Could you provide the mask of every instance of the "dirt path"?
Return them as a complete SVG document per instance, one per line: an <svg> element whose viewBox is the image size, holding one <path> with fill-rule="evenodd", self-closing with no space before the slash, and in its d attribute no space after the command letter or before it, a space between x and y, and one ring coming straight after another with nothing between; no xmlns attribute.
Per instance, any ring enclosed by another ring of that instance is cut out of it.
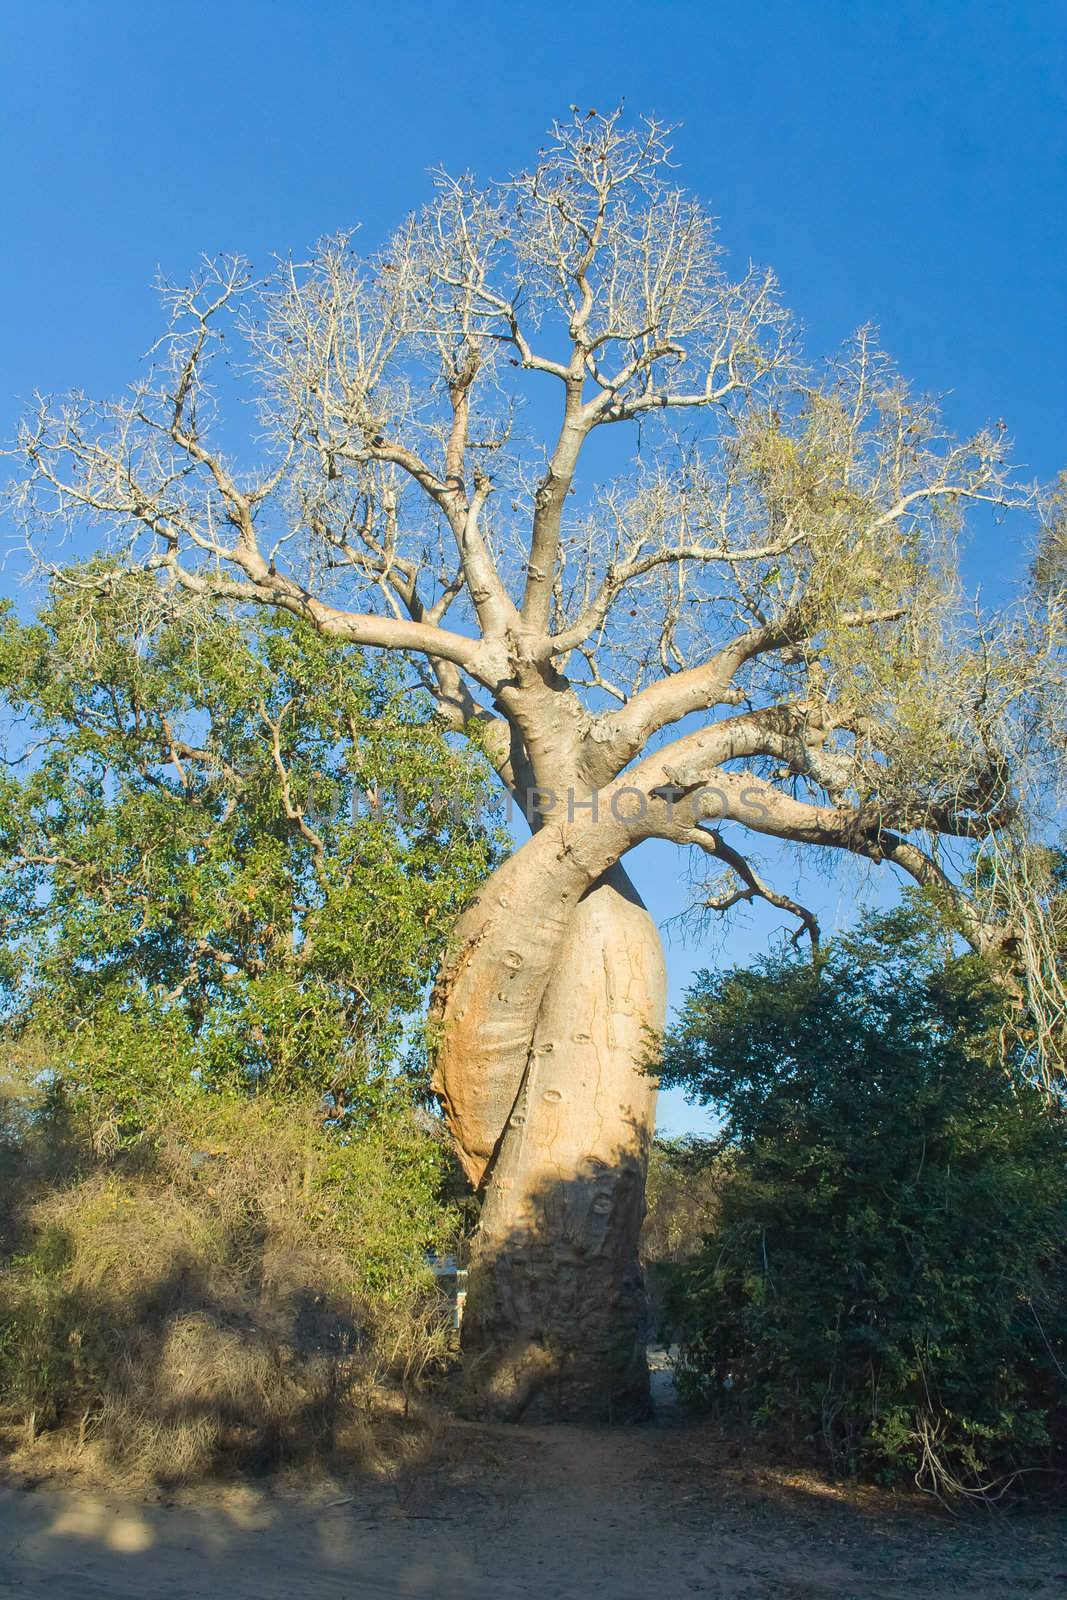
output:
<svg viewBox="0 0 1067 1600"><path fill-rule="evenodd" d="M800 1482L745 1461L705 1430L681 1427L655 1430L467 1429L454 1439L448 1465L373 1489L332 1486L299 1497L242 1486L188 1495L168 1504L126 1502L46 1489L0 1491L0 1594L64 1600L152 1596L156 1600L204 1596L226 1600L376 1600L385 1596L433 1596L448 1600L589 1600L683 1600L695 1595L724 1600L952 1600L1001 1600L1010 1595L1067 1597L1067 1518L995 1518L964 1524L836 1494L816 1481Z"/></svg>

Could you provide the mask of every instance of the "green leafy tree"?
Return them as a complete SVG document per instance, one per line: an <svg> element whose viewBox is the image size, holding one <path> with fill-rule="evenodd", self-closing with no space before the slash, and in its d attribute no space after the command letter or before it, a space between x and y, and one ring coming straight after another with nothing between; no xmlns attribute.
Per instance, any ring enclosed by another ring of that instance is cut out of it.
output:
<svg viewBox="0 0 1067 1600"><path fill-rule="evenodd" d="M6 611L0 630L0 687L9 715L9 763L0 782L0 883L8 1037L48 1039L54 1068L82 1097L101 1136L139 1126L138 1104L194 1085L330 1094L340 1114L390 1084L448 927L494 861L498 839L478 810L484 773L476 751L454 751L418 687L299 622L261 613L252 621L189 610L146 631L129 623L143 608L128 578L104 587L97 568L56 585L48 608L28 627ZM367 802L384 783L404 791L406 808Z"/></svg>
<svg viewBox="0 0 1067 1600"><path fill-rule="evenodd" d="M716 1217L700 1256L679 1279L673 1306L687 1380L706 1394L739 1399L757 1422L819 1444L837 1470L869 1469L889 1478L908 1471L935 1493L988 1493L1023 1470L1052 1467L1067 1370L1067 1126L1062 1111L1000 1054L1005 997L973 957L955 959L935 916L914 907L865 921L857 935L834 940L812 965L794 954L769 956L751 968L699 976L666 1049L666 1076L724 1116Z"/></svg>
<svg viewBox="0 0 1067 1600"><path fill-rule="evenodd" d="M65 573L34 625L0 616L0 693L8 734L0 787L0 996L0 1414L23 1418L26 1438L55 1428L92 1470L174 1479L232 1463L270 1465L300 1453L362 1448L367 1407L383 1381L409 1391L440 1365L452 1342L448 1312L431 1279L424 1254L455 1239L459 1211L446 1199L454 1163L419 1101L425 1093L413 1019L448 927L496 859L498 837L478 811L484 772L477 751L456 752L417 683L296 621L180 610L147 626L139 584L99 564ZM405 810L359 798L384 783L405 793Z"/></svg>

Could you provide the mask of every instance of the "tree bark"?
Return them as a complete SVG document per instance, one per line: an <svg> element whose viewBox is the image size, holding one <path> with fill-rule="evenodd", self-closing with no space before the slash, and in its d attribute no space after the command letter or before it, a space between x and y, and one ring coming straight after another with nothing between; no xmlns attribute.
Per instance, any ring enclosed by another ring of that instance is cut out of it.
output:
<svg viewBox="0 0 1067 1600"><path fill-rule="evenodd" d="M590 888L575 905L542 996L517 1093L489 1164L482 1215L473 1246L462 1340L468 1369L481 1399L502 1416L560 1420L618 1420L647 1414L646 1301L638 1254L649 1146L654 1129L656 1084L644 1069L651 1034L664 1026L665 966L659 933L621 867L615 866Z"/></svg>

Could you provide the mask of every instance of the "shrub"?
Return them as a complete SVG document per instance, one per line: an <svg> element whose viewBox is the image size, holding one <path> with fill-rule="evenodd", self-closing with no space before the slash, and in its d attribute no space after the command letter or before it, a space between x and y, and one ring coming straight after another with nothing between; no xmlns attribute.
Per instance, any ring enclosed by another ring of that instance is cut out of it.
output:
<svg viewBox="0 0 1067 1600"><path fill-rule="evenodd" d="M681 1274L670 1305L682 1347L682 1373L691 1390L741 1406L754 1421L820 1447L835 1471L865 1470L889 1481L906 1473L937 1493L988 1493L1061 1460L1067 1362L1067 1118L1025 1079L1019 1064L999 1060L992 1046L1004 999L972 959L947 961L922 944L917 920L903 913L869 921L858 937L836 941L813 965L793 956L767 958L752 969L700 976L666 1050L666 1080L682 1084L725 1115L724 1154L715 1156L720 1208L697 1261Z"/></svg>

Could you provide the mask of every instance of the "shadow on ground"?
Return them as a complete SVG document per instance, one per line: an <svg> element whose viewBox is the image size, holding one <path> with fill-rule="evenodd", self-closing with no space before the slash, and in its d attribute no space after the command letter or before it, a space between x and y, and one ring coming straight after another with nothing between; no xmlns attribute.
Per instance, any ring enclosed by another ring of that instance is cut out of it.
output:
<svg viewBox="0 0 1067 1600"><path fill-rule="evenodd" d="M330 1600L429 1595L465 1600L581 1600L601 1594L615 1600L681 1600L697 1594L724 1600L786 1600L833 1596L837 1600L998 1600L1015 1591L1051 1600L1067 1586L1064 1517L990 1518L963 1524L876 1495L850 1496L739 1457L709 1429L694 1427L604 1429L457 1425L441 1465L396 1485L336 1482L297 1496L246 1485L215 1491L189 1490L169 1503L145 1504L43 1490L0 1492L0 1595L47 1596L52 1600L225 1594L228 1600Z"/></svg>

